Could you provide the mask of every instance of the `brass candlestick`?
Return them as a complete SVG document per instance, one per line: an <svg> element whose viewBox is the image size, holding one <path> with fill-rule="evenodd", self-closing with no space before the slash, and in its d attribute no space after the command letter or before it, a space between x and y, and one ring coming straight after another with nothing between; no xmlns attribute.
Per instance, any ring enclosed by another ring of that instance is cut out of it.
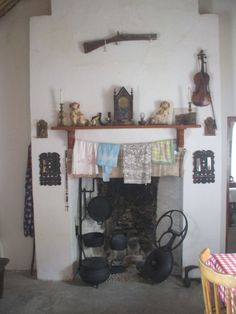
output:
<svg viewBox="0 0 236 314"><path fill-rule="evenodd" d="M65 117L66 115L64 111L64 104L61 103L60 106L60 108L58 116L58 121L57 126L65 126Z"/></svg>
<svg viewBox="0 0 236 314"><path fill-rule="evenodd" d="M188 109L189 112L192 112L192 109L191 104L192 104L190 100L188 103L189 106Z"/></svg>

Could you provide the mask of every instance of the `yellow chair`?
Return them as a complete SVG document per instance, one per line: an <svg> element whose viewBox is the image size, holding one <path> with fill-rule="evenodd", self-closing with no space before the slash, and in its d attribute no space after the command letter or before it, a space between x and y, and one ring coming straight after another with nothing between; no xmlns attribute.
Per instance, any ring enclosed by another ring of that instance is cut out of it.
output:
<svg viewBox="0 0 236 314"><path fill-rule="evenodd" d="M206 264L207 260L210 258L211 253L209 248L205 248L201 253L199 258L199 262L201 275L202 287L204 300L205 310L204 314L212 314L214 313L219 314L224 313L228 314L232 314L232 296L231 289L236 287L236 276L225 274L220 273L214 270ZM223 286L225 289L226 300L224 305L220 299L219 290L219 286ZM235 302L234 307L234 313L236 314L236 295L233 296Z"/></svg>

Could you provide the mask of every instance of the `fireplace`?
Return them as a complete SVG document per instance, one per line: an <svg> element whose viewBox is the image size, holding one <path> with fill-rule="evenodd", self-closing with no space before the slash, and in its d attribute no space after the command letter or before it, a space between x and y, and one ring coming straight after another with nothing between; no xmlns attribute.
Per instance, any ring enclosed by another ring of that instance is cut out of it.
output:
<svg viewBox="0 0 236 314"><path fill-rule="evenodd" d="M110 239L114 233L124 233L127 237L128 242L126 256L126 261L129 257L133 260L137 257L145 256L153 249L156 217L157 200L158 178L153 177L150 184L124 184L123 178L119 178L111 179L110 182L104 182L99 179L98 186L98 192L109 198L112 204L113 210L111 217L106 224L107 235ZM107 245L107 252L111 253Z"/></svg>
<svg viewBox="0 0 236 314"><path fill-rule="evenodd" d="M102 179L96 179L97 193L109 199L113 208L112 215L108 220L104 222L103 226L99 226L88 218L88 222L85 221L87 231L94 231L94 229L102 228L105 232L107 241L105 241L104 250L93 249L91 255L104 254L110 263L117 263L128 267L145 260L149 253L155 248L156 228L156 222L164 213L172 209L176 209L180 210L182 207L182 177L166 176L168 177L152 177L151 184L124 184L123 178L113 178L108 182L103 182ZM181 275L182 271L182 245L173 251L174 263L172 274L177 275ZM111 249L111 241L113 234L124 234L127 238L127 247L121 250Z"/></svg>

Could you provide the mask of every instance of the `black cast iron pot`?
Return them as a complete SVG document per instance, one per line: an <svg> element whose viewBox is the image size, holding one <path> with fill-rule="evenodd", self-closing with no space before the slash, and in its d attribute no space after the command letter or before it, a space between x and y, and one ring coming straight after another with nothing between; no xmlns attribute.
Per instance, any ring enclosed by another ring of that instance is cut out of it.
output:
<svg viewBox="0 0 236 314"><path fill-rule="evenodd" d="M82 236L85 246L90 247L98 247L104 245L104 240L105 238L104 233L98 232L91 232L89 233L83 234Z"/></svg>
<svg viewBox="0 0 236 314"><path fill-rule="evenodd" d="M127 235L125 233L121 232L114 232L112 235L110 242L110 248L113 250L123 250L127 248Z"/></svg>
<svg viewBox="0 0 236 314"><path fill-rule="evenodd" d="M96 286L104 282L109 278L110 274L110 267L107 261L104 257L90 257L83 259L79 270L79 272L82 280L92 285Z"/></svg>

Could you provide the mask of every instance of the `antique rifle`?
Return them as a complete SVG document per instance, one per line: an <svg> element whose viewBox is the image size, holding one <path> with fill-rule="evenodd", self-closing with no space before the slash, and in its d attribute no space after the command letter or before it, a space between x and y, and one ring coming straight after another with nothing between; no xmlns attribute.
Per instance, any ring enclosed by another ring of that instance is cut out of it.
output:
<svg viewBox="0 0 236 314"><path fill-rule="evenodd" d="M84 52L87 53L92 51L100 47L105 46L110 43L116 43L123 41L128 41L147 40L156 40L158 36L154 33L142 34L124 34L126 33L120 34L118 31L117 34L114 36L107 39L95 40L84 42L83 47L84 45Z"/></svg>

